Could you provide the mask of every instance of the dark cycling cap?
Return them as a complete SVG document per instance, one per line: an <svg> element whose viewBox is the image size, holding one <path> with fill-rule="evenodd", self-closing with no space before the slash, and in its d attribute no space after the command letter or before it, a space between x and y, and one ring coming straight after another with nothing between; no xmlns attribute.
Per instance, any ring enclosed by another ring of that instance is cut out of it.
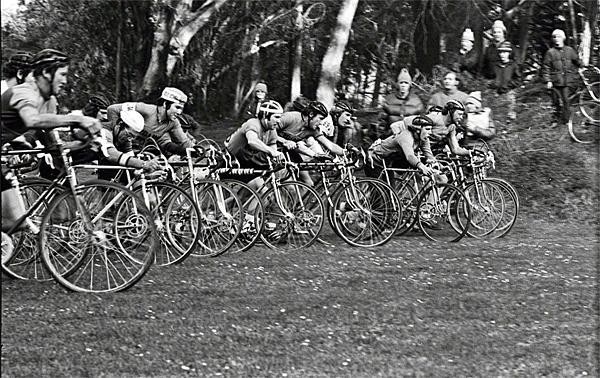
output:
<svg viewBox="0 0 600 378"><path fill-rule="evenodd" d="M32 57L31 64L32 68L43 68L63 63L67 65L70 59L66 54L54 49L44 49L37 53Z"/></svg>
<svg viewBox="0 0 600 378"><path fill-rule="evenodd" d="M460 110L464 111L465 109L464 105L459 101L457 100L450 100L445 104L443 114L447 114L455 110Z"/></svg>
<svg viewBox="0 0 600 378"><path fill-rule="evenodd" d="M306 115L315 114L313 113L320 114L324 117L328 117L329 113L325 105L322 103L318 101L312 101L303 109L302 113Z"/></svg>
<svg viewBox="0 0 600 378"><path fill-rule="evenodd" d="M20 69L29 68L30 66L33 55L30 53L22 51L19 51L9 57L7 64L17 69Z"/></svg>
<svg viewBox="0 0 600 378"><path fill-rule="evenodd" d="M423 115L419 115L413 119L411 125L413 129L419 130L423 127L432 126L434 126L434 122L428 117Z"/></svg>
<svg viewBox="0 0 600 378"><path fill-rule="evenodd" d="M106 109L110 104L108 100L104 95L100 93L97 93L91 96L90 96L89 100L88 100L91 105L95 106L100 109Z"/></svg>
<svg viewBox="0 0 600 378"><path fill-rule="evenodd" d="M294 99L292 105L294 110L302 112L301 111L307 106L310 101L309 99L302 95L300 95Z"/></svg>
<svg viewBox="0 0 600 378"><path fill-rule="evenodd" d="M354 109L345 101L340 101L336 103L332 112L342 113L343 112L347 112L351 114L355 113L354 112Z"/></svg>

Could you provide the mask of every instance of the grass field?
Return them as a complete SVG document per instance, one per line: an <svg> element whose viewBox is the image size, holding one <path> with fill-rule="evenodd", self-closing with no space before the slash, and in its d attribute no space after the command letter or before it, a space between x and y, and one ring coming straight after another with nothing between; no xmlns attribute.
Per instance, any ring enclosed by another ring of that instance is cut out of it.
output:
<svg viewBox="0 0 600 378"><path fill-rule="evenodd" d="M532 118L527 125L501 130L494 147L499 153L498 175L511 180L520 192L523 213L512 232L504 239L489 241L467 240L442 246L416 235L393 239L388 245L372 250L351 249L326 228L324 238L329 242L292 254L257 247L246 253L203 260L192 257L180 265L164 268L153 267L143 280L127 292L102 296L68 293L52 282L40 283L2 279L2 377L55 377L220 376L269 377L344 376L361 377L384 376L500 376L598 376L598 147L584 147L564 141L564 130L544 128L544 122ZM232 126L210 130L217 140L222 140Z"/></svg>
<svg viewBox="0 0 600 378"><path fill-rule="evenodd" d="M520 222L508 238L489 242L471 240L449 245L431 244L418 235L396 240L381 248L366 251L350 248L330 234L333 245L320 244L299 253L283 253L259 247L241 255L227 255L207 260L192 258L178 266L152 269L142 282L127 292L103 296L68 293L55 284L2 280L2 376L64 376L299 376L593 376L597 374L597 240L592 227L583 228L528 219Z"/></svg>

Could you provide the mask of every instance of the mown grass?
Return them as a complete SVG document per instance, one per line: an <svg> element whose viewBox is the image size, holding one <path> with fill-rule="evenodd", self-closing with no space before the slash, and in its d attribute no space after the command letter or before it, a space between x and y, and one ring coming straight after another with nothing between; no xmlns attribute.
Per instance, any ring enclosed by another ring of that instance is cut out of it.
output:
<svg viewBox="0 0 600 378"><path fill-rule="evenodd" d="M302 252L286 253L256 248L245 254L207 260L189 259L183 265L152 269L142 282L127 292L101 296L67 293L55 284L2 280L2 376L215 376L514 376L580 376L596 374L596 252L597 240L592 229L522 220L509 238L488 242L471 240L447 246L431 243L417 236L394 240L384 247L373 250L350 249L332 235L326 236L334 245L318 245Z"/></svg>
<svg viewBox="0 0 600 378"><path fill-rule="evenodd" d="M367 250L347 247L327 229L324 238L332 244L318 244L302 252L284 253L257 247L247 253L204 260L191 258L178 266L152 269L140 283L127 292L102 296L68 293L53 283L35 283L2 279L2 375L7 377L64 376L283 376L295 377L316 376L598 376L598 217L598 147L570 143L564 127L550 128L549 113L539 106L536 111L523 105L517 123L498 122L498 136L492 143L499 164L494 175L506 178L516 186L521 198L522 215L511 233L503 239L490 241L465 240L456 244L438 245L418 236L397 238L382 248ZM220 141L234 129L230 123L210 128L211 136ZM503 105L499 98L495 109L501 121Z"/></svg>

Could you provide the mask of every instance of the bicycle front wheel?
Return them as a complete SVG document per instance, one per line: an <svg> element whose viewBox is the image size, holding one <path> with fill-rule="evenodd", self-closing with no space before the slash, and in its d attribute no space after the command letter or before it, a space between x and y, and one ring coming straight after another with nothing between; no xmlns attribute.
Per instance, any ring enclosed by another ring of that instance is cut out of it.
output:
<svg viewBox="0 0 600 378"><path fill-rule="evenodd" d="M273 249L289 251L297 250L313 245L323 227L325 210L321 198L313 188L301 182L288 181L279 184L274 188L269 189L263 197L263 201L265 216L265 225L261 237L262 241L268 246Z"/></svg>
<svg viewBox="0 0 600 378"><path fill-rule="evenodd" d="M600 122L598 122L598 112L600 112L600 103L593 101L580 101L579 106L574 106L573 105L568 123L568 130L571 137L575 142L586 144L596 142L600 139Z"/></svg>
<svg viewBox="0 0 600 378"><path fill-rule="evenodd" d="M78 186L76 194L70 191L60 195L51 202L45 215L40 229L39 246L42 258L55 280L68 289L79 292L105 293L125 290L131 287L143 277L154 261L154 253L158 245L158 237L152 215L141 199L132 192L117 184L108 182L95 181Z"/></svg>
<svg viewBox="0 0 600 378"><path fill-rule="evenodd" d="M160 247L155 254L155 264L159 266L166 266L179 263L185 260L196 247L199 239L199 220L200 216L198 208L194 202L192 196L174 184L152 181L146 183L146 196L149 202L149 208L151 209L160 239ZM142 188L138 186L135 193L143 199Z"/></svg>
<svg viewBox="0 0 600 378"><path fill-rule="evenodd" d="M471 219L471 213L470 206L464 206L465 204L469 205L468 199L462 191L453 185L445 184L438 184L429 187L425 190L419 200L417 208L417 221L422 232L429 240L444 242L456 242L463 238L467 233ZM457 229L453 226L453 221L459 217L459 212L461 218L467 221L463 228Z"/></svg>

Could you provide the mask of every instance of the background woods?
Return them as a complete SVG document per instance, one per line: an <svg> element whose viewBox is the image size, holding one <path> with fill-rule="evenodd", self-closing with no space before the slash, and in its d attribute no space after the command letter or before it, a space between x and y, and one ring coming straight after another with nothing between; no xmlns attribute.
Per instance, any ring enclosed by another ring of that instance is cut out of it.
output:
<svg viewBox="0 0 600 378"><path fill-rule="evenodd" d="M389 92L401 67L408 67L417 80L434 81L436 65L442 63L449 52L457 51L461 33L467 26L475 32L475 49L482 50L486 42L483 35L495 19L503 19L508 29L509 40L520 47L518 59L526 73L535 80L544 52L549 48L551 30L560 26L567 32L568 44L579 46L583 56L597 64L598 31L598 0L547 1L543 0L423 0L353 0L337 1L287 0L265 1L239 0L154 0L142 1L22 0L18 14L3 25L2 32L3 60L15 50L35 51L47 47L60 48L74 57L70 92L61 102L70 109L82 106L90 92L102 91L117 101L138 99L153 100L164 85L175 85L193 95L192 114L204 118L236 116L249 99L255 84L261 79L268 83L271 97L284 103L300 93L310 97L319 96L329 103L342 94L359 107L377 106L382 96Z"/></svg>

